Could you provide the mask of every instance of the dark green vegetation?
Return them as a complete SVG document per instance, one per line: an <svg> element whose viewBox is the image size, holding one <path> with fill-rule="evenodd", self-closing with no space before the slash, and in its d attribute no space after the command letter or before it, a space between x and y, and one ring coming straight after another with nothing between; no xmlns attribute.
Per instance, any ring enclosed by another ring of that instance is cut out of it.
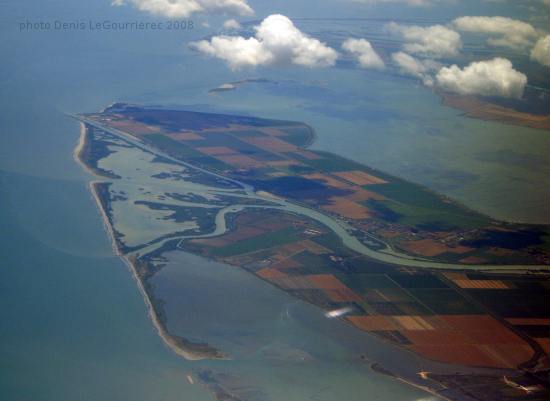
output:
<svg viewBox="0 0 550 401"><path fill-rule="evenodd" d="M521 249L531 245L543 245L544 241L543 238L546 232L536 228L532 229L533 230L522 229L514 231L508 231L489 229L483 230L479 239L462 241L465 246L481 247L499 247L507 249Z"/></svg>
<svg viewBox="0 0 550 401"><path fill-rule="evenodd" d="M461 228L477 228L486 226L492 222L490 218L465 207L424 187L375 170L353 161L327 152L313 152L323 157L316 160L312 160L297 156L296 158L314 170L325 173L355 170L364 171L388 181L386 184L372 185L365 186L364 188L389 198L383 201L371 200L364 204L375 210L381 219L391 222L395 222L429 231L446 231Z"/></svg>
<svg viewBox="0 0 550 401"><path fill-rule="evenodd" d="M322 157L318 159L308 159L295 154L295 157L303 163L319 171L326 172L335 172L353 170L358 170L370 172L374 172L375 171L359 163L343 157L331 153L319 151L312 151ZM377 173L381 178L385 178L385 175L383 176Z"/></svg>
<svg viewBox="0 0 550 401"><path fill-rule="evenodd" d="M369 189L388 198L388 201L374 202L387 209L382 213L383 217L390 216L393 221L398 221L404 224L431 231L445 231L456 228L476 228L488 225L491 221L488 217L477 213L423 187L403 180L394 179L389 183L370 187Z"/></svg>
<svg viewBox="0 0 550 401"><path fill-rule="evenodd" d="M298 200L314 199L320 204L325 204L328 197L346 195L352 193L349 191L338 189L325 185L323 182L306 179L300 176L285 176L282 177L253 180L244 178L243 181L253 186L259 190L267 191L277 195Z"/></svg>
<svg viewBox="0 0 550 401"><path fill-rule="evenodd" d="M201 130L210 128L227 127L232 124L245 125L255 127L262 127L283 126L296 124L295 122L279 120L274 120L243 116L221 114L209 113L203 113L180 110L172 110L135 106L119 103L117 103L104 110L104 114L113 113L123 113L127 118L147 124L161 127L169 131L178 131L182 129L195 130Z"/></svg>
<svg viewBox="0 0 550 401"><path fill-rule="evenodd" d="M163 210L172 212L170 215L165 217L166 220L172 220L176 222L187 222L191 220L195 221L199 227L196 231L200 232L207 232L211 231L215 228L214 219L217 213L218 209L214 208L210 209L198 207L194 208L175 205L169 205L160 203L141 201L136 201L135 204L147 206L150 210Z"/></svg>
<svg viewBox="0 0 550 401"><path fill-rule="evenodd" d="M142 136L142 138L151 145L168 154L173 157L180 159L200 167L207 167L214 171L222 171L230 169L230 166L212 157L209 157L180 142L161 134L150 134Z"/></svg>

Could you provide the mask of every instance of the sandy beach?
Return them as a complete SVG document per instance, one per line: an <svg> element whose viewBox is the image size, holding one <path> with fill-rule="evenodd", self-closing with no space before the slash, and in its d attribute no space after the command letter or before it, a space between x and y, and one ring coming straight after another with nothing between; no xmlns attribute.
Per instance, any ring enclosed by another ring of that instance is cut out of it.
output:
<svg viewBox="0 0 550 401"><path fill-rule="evenodd" d="M104 178L98 174L85 163L82 159L82 154L84 150L88 144L89 139L88 138L88 134L87 129L84 123L80 122L80 133L78 142L73 152L73 158L82 168L86 172L96 177Z"/></svg>

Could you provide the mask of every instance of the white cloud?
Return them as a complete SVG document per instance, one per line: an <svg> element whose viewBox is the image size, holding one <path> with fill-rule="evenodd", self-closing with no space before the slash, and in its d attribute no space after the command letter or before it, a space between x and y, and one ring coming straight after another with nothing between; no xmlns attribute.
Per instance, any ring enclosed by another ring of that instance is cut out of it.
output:
<svg viewBox="0 0 550 401"><path fill-rule="evenodd" d="M438 63L429 59L425 60L421 60L403 52L392 53L392 59L402 73L421 79L426 86L433 86L433 80L431 73L442 66Z"/></svg>
<svg viewBox="0 0 550 401"><path fill-rule="evenodd" d="M357 39L349 38L342 44L342 48L356 57L361 67L364 68L382 69L386 66L381 58L372 47L369 41L362 39Z"/></svg>
<svg viewBox="0 0 550 401"><path fill-rule="evenodd" d="M474 62L470 64L462 69L455 65L448 67L443 67L436 76L437 85L441 88L448 91L465 95L473 95L496 96L508 98L521 98L528 78L523 74L513 69L513 65L508 59L500 58L493 58L495 59L484 61Z"/></svg>
<svg viewBox="0 0 550 401"><path fill-rule="evenodd" d="M241 29L241 26L239 22L234 19L229 19L224 22L223 25L224 28L230 30L236 30Z"/></svg>
<svg viewBox="0 0 550 401"><path fill-rule="evenodd" d="M409 53L435 58L452 56L456 56L462 47L461 39L459 34L451 29L441 25L435 25L426 27L416 26L404 26L393 22L387 25L387 29L392 33L401 36L405 43L402 48Z"/></svg>
<svg viewBox="0 0 550 401"><path fill-rule="evenodd" d="M538 40L531 52L531 58L546 66L550 67L550 34ZM549 4L550 4L550 0L549 0Z"/></svg>
<svg viewBox="0 0 550 401"><path fill-rule="evenodd" d="M247 0L113 0L113 5L120 6L127 2L134 5L139 10L155 15L171 18L186 18L190 16L194 13L227 13L241 15L254 15L253 9L248 5Z"/></svg>
<svg viewBox="0 0 550 401"><path fill-rule="evenodd" d="M320 41L305 34L295 27L291 20L283 15L275 14L264 19L260 25L255 27L255 36L247 38L239 36L216 36L210 39L191 43L191 47L207 55L222 59L233 69L238 69L243 67L274 64L291 64L309 67L324 67L334 65L338 56L337 52Z"/></svg>
<svg viewBox="0 0 550 401"><path fill-rule="evenodd" d="M531 45L534 40L538 37L538 33L534 27L528 23L510 18L497 16L493 17L477 16L467 16L458 18L453 21L453 25L458 29L465 32L484 34L490 36L488 43L494 46L502 46L512 48L524 48Z"/></svg>
<svg viewBox="0 0 550 401"><path fill-rule="evenodd" d="M238 69L247 66L254 66L273 63L274 56L262 46L262 43L253 37L247 39L237 36L215 36L209 41L205 40L191 43L191 47L209 56L218 58L227 62L231 69Z"/></svg>

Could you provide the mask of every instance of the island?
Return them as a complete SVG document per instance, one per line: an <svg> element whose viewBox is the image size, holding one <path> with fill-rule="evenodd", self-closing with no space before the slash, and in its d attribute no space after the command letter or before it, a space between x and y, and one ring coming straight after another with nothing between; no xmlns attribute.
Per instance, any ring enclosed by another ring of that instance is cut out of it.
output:
<svg viewBox="0 0 550 401"><path fill-rule="evenodd" d="M167 263L167 253L183 251L237 267L355 327L429 360L463 367L461 373L419 372L418 378L399 378L451 400L541 400L549 398L550 344L550 230L549 226L501 222L479 213L426 188L334 154L310 149L316 135L311 127L303 123L242 116L194 112L117 103L100 112L76 115L84 126L76 156L97 179L90 185L117 253L129 265L141 289L159 334L173 350L187 359L222 359L232 357L204 342L190 340L170 333L164 301L158 298L151 280ZM392 374L384 365L374 364L378 372ZM487 369L483 375L475 373L480 368Z"/></svg>

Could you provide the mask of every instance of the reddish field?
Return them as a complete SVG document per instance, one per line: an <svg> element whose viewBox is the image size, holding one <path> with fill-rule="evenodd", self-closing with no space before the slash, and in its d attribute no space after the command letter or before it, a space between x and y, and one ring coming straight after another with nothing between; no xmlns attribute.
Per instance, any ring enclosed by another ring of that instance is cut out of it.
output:
<svg viewBox="0 0 550 401"><path fill-rule="evenodd" d="M330 253L331 251L328 249L320 245L315 242L308 239L306 240L300 241L299 243L304 249L309 251L310 252L318 255Z"/></svg>
<svg viewBox="0 0 550 401"><path fill-rule="evenodd" d="M305 150L297 150L295 153L302 157L303 157L310 160L315 160L322 159L322 156L319 155L313 152L312 152Z"/></svg>
<svg viewBox="0 0 550 401"><path fill-rule="evenodd" d="M209 155L220 155L235 154L234 150L227 147L220 146L218 147L201 147L195 148L202 153Z"/></svg>
<svg viewBox="0 0 550 401"><path fill-rule="evenodd" d="M324 292L332 302L360 302L363 300L350 289L343 289L341 290L324 290Z"/></svg>
<svg viewBox="0 0 550 401"><path fill-rule="evenodd" d="M269 166L276 167L283 167L294 166L298 166L303 165L297 161L289 159L289 160L268 161L266 162Z"/></svg>
<svg viewBox="0 0 550 401"><path fill-rule="evenodd" d="M367 331L394 331L399 329L397 323L383 316L350 316L346 318L352 323L352 324L361 329Z"/></svg>
<svg viewBox="0 0 550 401"><path fill-rule="evenodd" d="M490 316L486 315L451 315L429 316L351 316L347 319L360 329L372 332L383 331L399 332L412 343L409 348L425 357L443 362L500 368L513 368L531 358L533 351L528 344L506 327Z"/></svg>
<svg viewBox="0 0 550 401"><path fill-rule="evenodd" d="M455 253L459 254L468 252L473 250L472 248L464 247L465 246L450 247L436 241L429 239L423 239L423 240L404 242L402 244L403 247L410 252L420 255L424 256L431 257L439 255L443 253Z"/></svg>
<svg viewBox="0 0 550 401"><path fill-rule="evenodd" d="M362 171L347 171L343 172L334 173L334 174L354 184L362 186L364 185L381 184L388 183L386 181Z"/></svg>
<svg viewBox="0 0 550 401"><path fill-rule="evenodd" d="M352 219L365 219L371 216L367 208L359 204L344 198L334 197L330 200L334 203L330 205L325 205L321 208L333 212Z"/></svg>
<svg viewBox="0 0 550 401"><path fill-rule="evenodd" d="M317 173L315 174L310 174L301 176L303 177L312 180L322 181L323 182L327 185L335 188L344 189L349 188L349 184L346 183L336 179L327 175Z"/></svg>
<svg viewBox="0 0 550 401"><path fill-rule="evenodd" d="M232 154L230 155L220 155L214 156L218 159L229 165L239 168L258 168L265 167L265 164L248 156L237 154Z"/></svg>
<svg viewBox="0 0 550 401"><path fill-rule="evenodd" d="M272 268L264 268L255 273L260 277L266 279L277 278L284 277L287 275L286 274Z"/></svg>
<svg viewBox="0 0 550 401"><path fill-rule="evenodd" d="M294 255L305 250L304 246L299 242L296 242L284 245L277 248L277 254L282 256L284 258Z"/></svg>
<svg viewBox="0 0 550 401"><path fill-rule="evenodd" d="M459 279L457 280L453 280L454 283L461 288L468 289L508 289L509 287L503 282L499 280L467 280L469 279L463 280Z"/></svg>
<svg viewBox="0 0 550 401"><path fill-rule="evenodd" d="M297 150L296 146L289 143L273 137L249 137L247 138L239 138L244 142L246 142L263 149L273 152L277 153L286 152L292 152Z"/></svg>
<svg viewBox="0 0 550 401"><path fill-rule="evenodd" d="M491 355L483 350L483 348L473 345L446 345L415 345L411 347L411 350L427 358L443 362L457 364L473 366L479 366L499 368L514 368L504 361L497 360Z"/></svg>
<svg viewBox="0 0 550 401"><path fill-rule="evenodd" d="M281 269L292 269L297 268L302 266L303 265L292 259L288 258L286 259L282 260L272 265L272 268Z"/></svg>
<svg viewBox="0 0 550 401"><path fill-rule="evenodd" d="M160 128L152 126L147 125L139 122L129 121L111 121L109 125L121 130L127 132L137 135L143 135L147 134L160 133Z"/></svg>
<svg viewBox="0 0 550 401"><path fill-rule="evenodd" d="M282 288L290 290L307 289L313 289L315 288L311 282L304 276L288 276L290 277L278 278L273 278L269 280Z"/></svg>
<svg viewBox="0 0 550 401"><path fill-rule="evenodd" d="M304 276L313 284L314 288L322 289L337 290L342 290L347 288L343 283L334 276L329 274L321 274L317 275L312 275Z"/></svg>
<svg viewBox="0 0 550 401"><path fill-rule="evenodd" d="M271 136L286 136L288 135L285 131L281 131L280 129L269 127L264 127L259 129L262 132Z"/></svg>
<svg viewBox="0 0 550 401"><path fill-rule="evenodd" d="M434 330L434 328L427 320L420 316L395 316L393 317L404 330L419 331Z"/></svg>
<svg viewBox="0 0 550 401"><path fill-rule="evenodd" d="M357 202L361 202L371 200L383 200L387 199L383 196L373 192L357 187L353 187L352 189L354 190L353 194L346 196L347 199Z"/></svg>

